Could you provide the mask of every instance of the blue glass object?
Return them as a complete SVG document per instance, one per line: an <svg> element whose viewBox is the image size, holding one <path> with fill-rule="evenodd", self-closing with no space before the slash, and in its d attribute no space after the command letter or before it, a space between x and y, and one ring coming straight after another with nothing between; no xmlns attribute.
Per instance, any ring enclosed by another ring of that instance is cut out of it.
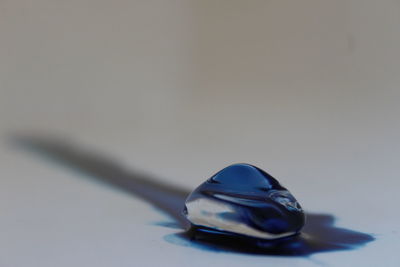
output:
<svg viewBox="0 0 400 267"><path fill-rule="evenodd" d="M183 213L195 229L206 232L214 232L220 234L228 234L263 239L276 239L291 236L299 233L305 222L305 215L299 204L289 191L278 183L279 182L270 175L257 167L247 164L235 164L225 168L213 176L193 191L186 200Z"/></svg>

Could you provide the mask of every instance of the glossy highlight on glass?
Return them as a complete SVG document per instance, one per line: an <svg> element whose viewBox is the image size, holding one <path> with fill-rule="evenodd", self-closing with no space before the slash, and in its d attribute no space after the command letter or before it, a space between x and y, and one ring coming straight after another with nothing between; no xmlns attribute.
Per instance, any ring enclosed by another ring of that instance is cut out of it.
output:
<svg viewBox="0 0 400 267"><path fill-rule="evenodd" d="M269 240L282 238L298 234L305 223L305 215L300 205L290 192L280 184L277 180L267 173L257 167L247 164L235 164L225 168L213 176L193 191L186 200L183 213L190 222L194 228L200 231L215 232L230 235L236 235Z"/></svg>

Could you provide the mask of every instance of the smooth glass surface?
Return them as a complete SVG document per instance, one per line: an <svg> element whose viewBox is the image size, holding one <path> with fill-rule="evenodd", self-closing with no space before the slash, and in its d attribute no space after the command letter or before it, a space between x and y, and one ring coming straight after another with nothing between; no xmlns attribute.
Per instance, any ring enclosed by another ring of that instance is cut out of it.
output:
<svg viewBox="0 0 400 267"><path fill-rule="evenodd" d="M190 194L186 201L184 213L188 220L198 229L218 231L229 234L235 234L265 239L275 239L289 236L297 234L304 225L305 221L305 216L301 207L292 194L270 175L257 167L247 164L234 164L220 171L202 184Z"/></svg>

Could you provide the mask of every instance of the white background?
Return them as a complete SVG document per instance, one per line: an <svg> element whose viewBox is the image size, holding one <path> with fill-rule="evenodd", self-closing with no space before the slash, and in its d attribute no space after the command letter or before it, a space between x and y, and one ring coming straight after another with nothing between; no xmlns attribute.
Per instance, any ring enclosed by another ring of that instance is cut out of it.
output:
<svg viewBox="0 0 400 267"><path fill-rule="evenodd" d="M0 128L3 140L0 151L0 266L250 266L292 266L315 265L342 266L398 266L400 262L398 195L399 181L400 137L400 2L387 0L293 1L263 1L153 0L149 1L41 0L2 0L0 5ZM79 146L88 147L128 168L150 174L158 179L190 190L220 169L234 162L248 162L267 170L289 188L307 211L334 214L338 226L373 234L376 240L356 250L314 254L309 258L261 256L211 252L169 243L163 237L179 230L153 225L168 218L140 199L82 178L80 174L8 145L5 137L13 133L44 134L66 138Z"/></svg>

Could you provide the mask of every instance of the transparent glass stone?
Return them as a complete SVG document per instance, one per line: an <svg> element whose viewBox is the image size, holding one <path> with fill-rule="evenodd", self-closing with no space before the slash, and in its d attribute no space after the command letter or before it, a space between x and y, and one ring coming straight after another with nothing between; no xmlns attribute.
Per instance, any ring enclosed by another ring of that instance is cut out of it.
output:
<svg viewBox="0 0 400 267"><path fill-rule="evenodd" d="M305 222L305 216L301 207L292 194L270 175L257 167L247 164L235 164L225 168L213 176L193 191L188 197L185 203L185 208L183 213L193 226L200 231L216 231L220 233L264 239L276 239L298 234Z"/></svg>

